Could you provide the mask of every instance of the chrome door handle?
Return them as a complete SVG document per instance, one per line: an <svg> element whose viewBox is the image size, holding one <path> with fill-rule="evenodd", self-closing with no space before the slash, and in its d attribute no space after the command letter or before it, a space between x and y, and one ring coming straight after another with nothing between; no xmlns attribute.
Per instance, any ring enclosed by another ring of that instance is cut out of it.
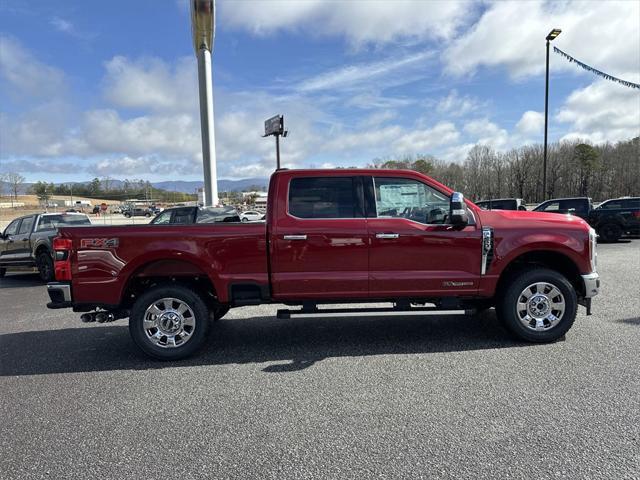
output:
<svg viewBox="0 0 640 480"><path fill-rule="evenodd" d="M395 239L399 238L399 234L395 233L377 233L376 236L376 238L381 239Z"/></svg>
<svg viewBox="0 0 640 480"><path fill-rule="evenodd" d="M307 235L303 234L301 235L284 235L283 238L285 240L305 240L307 239Z"/></svg>

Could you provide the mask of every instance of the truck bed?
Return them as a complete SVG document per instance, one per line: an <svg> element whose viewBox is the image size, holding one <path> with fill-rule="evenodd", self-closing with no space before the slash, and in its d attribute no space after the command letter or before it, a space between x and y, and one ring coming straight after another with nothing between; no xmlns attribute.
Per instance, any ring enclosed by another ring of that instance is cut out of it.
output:
<svg viewBox="0 0 640 480"><path fill-rule="evenodd" d="M267 246L266 223L172 225L102 226L60 228L61 237L72 239L73 244L72 257L72 286L75 302L108 305L119 305L128 278L172 275L176 277L202 272L211 280L221 301L227 301L231 280L268 286Z"/></svg>

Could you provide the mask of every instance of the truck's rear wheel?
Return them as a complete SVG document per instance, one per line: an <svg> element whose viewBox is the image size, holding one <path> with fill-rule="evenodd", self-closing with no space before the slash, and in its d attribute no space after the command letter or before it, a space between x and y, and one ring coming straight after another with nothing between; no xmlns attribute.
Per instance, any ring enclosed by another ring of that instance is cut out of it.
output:
<svg viewBox="0 0 640 480"><path fill-rule="evenodd" d="M207 334L209 312L204 302L199 295L188 289L179 285L160 285L141 295L134 304L131 313L129 323L130 333L135 343L147 354L157 359L166 360L177 360L185 358L191 355L203 345Z"/></svg>
<svg viewBox="0 0 640 480"><path fill-rule="evenodd" d="M602 241L607 242L617 242L621 237L623 232L621 226L615 223L607 223L598 228L598 234Z"/></svg>
<svg viewBox="0 0 640 480"><path fill-rule="evenodd" d="M43 251L38 254L36 261L36 265L39 273L40 278L45 282L49 282L54 280L54 269L53 260L50 254L46 251Z"/></svg>
<svg viewBox="0 0 640 480"><path fill-rule="evenodd" d="M507 329L520 339L533 342L550 342L562 337L571 327L575 319L577 310L577 298L575 290L569 281L561 274L552 270L540 268L523 271L511 278L508 285L498 298L496 306L497 315Z"/></svg>

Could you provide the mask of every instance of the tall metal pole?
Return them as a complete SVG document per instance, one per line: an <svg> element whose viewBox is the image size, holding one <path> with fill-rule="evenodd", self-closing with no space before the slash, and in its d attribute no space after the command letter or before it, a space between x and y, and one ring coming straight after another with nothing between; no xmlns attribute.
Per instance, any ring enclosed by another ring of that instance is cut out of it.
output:
<svg viewBox="0 0 640 480"><path fill-rule="evenodd" d="M204 179L204 206L218 205L215 140L213 105L213 92L211 66L211 56L215 32L215 5L214 0L190 0L191 10L192 35L198 63L199 96Z"/></svg>
<svg viewBox="0 0 640 480"><path fill-rule="evenodd" d="M546 200L547 194L547 147L548 125L548 102L549 80L549 50L550 42L547 38L546 43L546 69L545 92L545 112L544 135L544 142L543 165L543 196L542 201Z"/></svg>
<svg viewBox="0 0 640 480"><path fill-rule="evenodd" d="M275 136L276 142L276 146L277 164L277 168L279 171L280 167L280 148L279 141L280 135L276 134Z"/></svg>
<svg viewBox="0 0 640 480"><path fill-rule="evenodd" d="M213 100L211 66L211 53L207 48L202 48L197 52L199 87L201 130L204 177L204 206L218 205L218 196L216 166L215 138L214 121Z"/></svg>

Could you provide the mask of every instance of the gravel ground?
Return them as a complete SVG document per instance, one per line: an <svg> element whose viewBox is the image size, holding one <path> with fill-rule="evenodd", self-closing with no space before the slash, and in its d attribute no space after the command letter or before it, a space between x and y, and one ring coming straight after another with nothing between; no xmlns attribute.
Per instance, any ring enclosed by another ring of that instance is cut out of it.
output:
<svg viewBox="0 0 640 480"><path fill-rule="evenodd" d="M351 479L380 478L586 478L623 479L640 478L640 239L599 246L599 269L604 282L590 318L582 310L564 341L541 346L511 341L491 311L475 317L449 316L352 317L275 320L276 305L235 309L214 326L208 345L196 358L175 364L149 361L132 345L125 322L84 326L73 312L45 310L46 291L33 274L10 274L0 281L0 479L56 478L144 479L189 478L284 479L288 478Z"/></svg>

